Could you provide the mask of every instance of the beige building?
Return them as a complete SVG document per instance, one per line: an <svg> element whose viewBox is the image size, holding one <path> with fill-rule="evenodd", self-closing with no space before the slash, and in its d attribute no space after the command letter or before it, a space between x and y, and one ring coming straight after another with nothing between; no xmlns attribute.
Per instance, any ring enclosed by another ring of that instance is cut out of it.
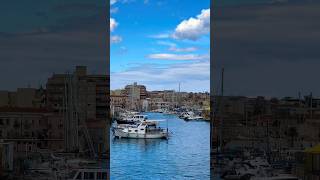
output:
<svg viewBox="0 0 320 180"><path fill-rule="evenodd" d="M35 88L18 88L17 91L13 92L7 91L0 91L0 107L13 107L32 108L37 108L44 107L45 105L45 90L42 88L37 89Z"/></svg>
<svg viewBox="0 0 320 180"><path fill-rule="evenodd" d="M121 109L125 108L126 104L126 99L128 98L124 95L117 95L111 94L110 99L111 97L111 107L118 108L123 108Z"/></svg>
<svg viewBox="0 0 320 180"><path fill-rule="evenodd" d="M140 99L145 99L147 96L147 91L145 86L143 85L138 85L135 81L133 84L129 85L128 84L125 88L125 94L129 97L127 98Z"/></svg>
<svg viewBox="0 0 320 180"><path fill-rule="evenodd" d="M37 152L42 149L50 149L56 151L62 151L64 142L63 141L63 125L61 117L58 117L44 109L38 108L19 108L17 107L13 108L9 107L7 108L0 108L0 139L5 142L14 142L14 151L18 153L17 155L23 155L29 152Z"/></svg>
<svg viewBox="0 0 320 180"><path fill-rule="evenodd" d="M67 151L75 151L83 149L89 149L92 155L96 155L102 151L106 151L104 147L108 146L109 140L107 133L107 127L110 121L108 112L109 108L109 76L105 75L88 75L85 66L77 66L75 72L71 74L55 74L47 80L47 107L52 110L57 114L62 116L64 120L64 129L65 147ZM79 145L85 145L85 147Z"/></svg>

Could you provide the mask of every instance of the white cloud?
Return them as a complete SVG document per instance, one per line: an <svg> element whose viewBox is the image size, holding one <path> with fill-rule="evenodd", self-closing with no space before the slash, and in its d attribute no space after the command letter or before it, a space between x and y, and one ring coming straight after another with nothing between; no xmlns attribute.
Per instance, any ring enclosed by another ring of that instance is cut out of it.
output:
<svg viewBox="0 0 320 180"><path fill-rule="evenodd" d="M152 38L159 39L163 39L170 38L170 34L163 33L163 34L150 35L149 37Z"/></svg>
<svg viewBox="0 0 320 180"><path fill-rule="evenodd" d="M171 47L175 47L176 45L177 44L167 41L157 41L157 44L162 45L168 46Z"/></svg>
<svg viewBox="0 0 320 180"><path fill-rule="evenodd" d="M200 38L201 36L210 32L210 9L203 9L201 12L196 18L192 17L187 20L182 21L175 29L174 33L172 35L173 38L178 39L186 39L195 41L196 40Z"/></svg>
<svg viewBox="0 0 320 180"><path fill-rule="evenodd" d="M114 29L118 26L118 24L114 18L110 18L110 28L111 32L115 30Z"/></svg>
<svg viewBox="0 0 320 180"><path fill-rule="evenodd" d="M115 36L111 36L110 41L113 45L113 43L118 43L122 41L122 37L117 35L113 35Z"/></svg>
<svg viewBox="0 0 320 180"><path fill-rule="evenodd" d="M119 54L123 54L127 53L128 49L124 46L120 47L120 48L118 52Z"/></svg>
<svg viewBox="0 0 320 180"><path fill-rule="evenodd" d="M173 54L162 53L158 54L151 54L147 56L147 57L151 59L166 60L197 60L208 59L208 56L206 55L190 54Z"/></svg>
<svg viewBox="0 0 320 180"><path fill-rule="evenodd" d="M117 13L119 9L118 7L114 7L116 8L111 8L110 11L111 14Z"/></svg>
<svg viewBox="0 0 320 180"><path fill-rule="evenodd" d="M170 51L179 52L192 52L198 50L196 47L190 47L182 48L178 48L174 46L169 48Z"/></svg>
<svg viewBox="0 0 320 180"><path fill-rule="evenodd" d="M158 41L157 44L162 45L169 46L169 50L168 48L169 51L178 52L192 52L198 50L198 48L194 47L178 48L176 44L171 42L165 41Z"/></svg>
<svg viewBox="0 0 320 180"><path fill-rule="evenodd" d="M210 61L202 61L200 62L186 63L182 63L170 65L146 64L139 65L126 70L121 72L111 72L111 89L123 88L126 85L130 83L137 82L146 85L148 90L154 90L173 89L178 90L178 83L181 83L182 91L209 91L210 87Z"/></svg>
<svg viewBox="0 0 320 180"><path fill-rule="evenodd" d="M110 5L112 5L116 3L118 1L116 0L110 0Z"/></svg>
<svg viewBox="0 0 320 180"><path fill-rule="evenodd" d="M134 0L122 0L121 2L125 4L126 3L131 3L136 1Z"/></svg>

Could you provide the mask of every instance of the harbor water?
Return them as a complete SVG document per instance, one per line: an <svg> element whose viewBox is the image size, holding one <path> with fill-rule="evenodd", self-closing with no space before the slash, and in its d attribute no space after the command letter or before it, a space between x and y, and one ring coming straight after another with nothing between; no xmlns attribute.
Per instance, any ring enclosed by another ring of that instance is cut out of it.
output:
<svg viewBox="0 0 320 180"><path fill-rule="evenodd" d="M160 139L127 139L123 138L119 139L114 139L111 133L111 150L110 155L111 159L110 163L111 173L111 180L120 180L124 179L137 180L168 180L172 179L176 180L183 179L190 179L203 180L210 179L210 123L203 121L191 121L187 122L179 118L175 115L170 115L159 113L146 113L149 120L168 120L166 121L161 121L160 126L164 128L169 127L170 137L168 140Z"/></svg>

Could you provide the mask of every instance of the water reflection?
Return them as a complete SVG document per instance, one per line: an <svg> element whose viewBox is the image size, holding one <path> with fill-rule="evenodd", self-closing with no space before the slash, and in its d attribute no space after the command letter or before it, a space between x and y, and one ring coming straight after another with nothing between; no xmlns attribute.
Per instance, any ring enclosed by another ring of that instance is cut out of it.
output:
<svg viewBox="0 0 320 180"><path fill-rule="evenodd" d="M164 139L130 139L124 138L118 139L120 138L113 138L112 141L113 144L117 144L122 146L122 150L125 151L127 146L130 150L130 146L134 145L140 147L142 151L143 150L145 151L149 148L155 148L159 147L163 140L164 141L168 142Z"/></svg>

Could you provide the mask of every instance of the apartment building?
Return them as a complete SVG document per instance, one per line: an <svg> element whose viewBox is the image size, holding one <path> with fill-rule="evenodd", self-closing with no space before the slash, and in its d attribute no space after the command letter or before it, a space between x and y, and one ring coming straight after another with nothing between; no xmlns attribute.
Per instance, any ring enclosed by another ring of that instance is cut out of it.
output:
<svg viewBox="0 0 320 180"><path fill-rule="evenodd" d="M63 151L63 146L64 142L63 137L63 125L62 118L58 117L54 114L42 108L30 108L8 107L2 107L0 110L0 139L4 142L9 142L14 143L14 150L16 156L24 155L29 152L30 153L37 152L42 149L50 149L54 151Z"/></svg>
<svg viewBox="0 0 320 180"><path fill-rule="evenodd" d="M87 74L87 69L83 66L77 66L75 71L73 73L59 74L55 74L49 78L46 87L47 91L46 95L47 107L58 115L63 117L65 145L66 151L76 151L89 148L91 153L95 154L101 152L108 144L108 139L106 135L107 131L107 127L109 120L109 76L105 75L91 75ZM86 147L81 147L84 143Z"/></svg>

